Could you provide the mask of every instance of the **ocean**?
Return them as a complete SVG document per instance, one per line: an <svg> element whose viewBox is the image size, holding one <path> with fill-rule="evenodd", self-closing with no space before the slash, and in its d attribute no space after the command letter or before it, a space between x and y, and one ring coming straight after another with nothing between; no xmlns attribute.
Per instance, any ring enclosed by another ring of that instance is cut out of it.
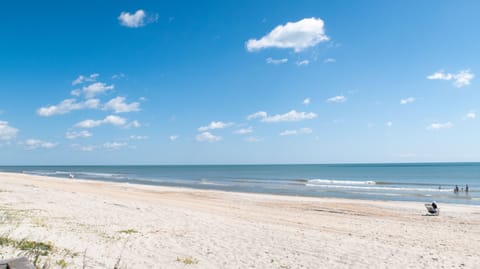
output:
<svg viewBox="0 0 480 269"><path fill-rule="evenodd" d="M70 173L78 180L82 179L153 185L185 187L201 189L208 189L241 192L277 194L320 197L331 197L376 200L410 201L429 202L435 200L439 203L455 203L480 205L480 163L406 163L404 164L322 164L300 165L170 165L148 166L0 166L0 171L7 172L17 172L36 175L51 176L69 180ZM452 191L457 184L460 190L457 194ZM469 188L469 192L464 191L467 184Z"/></svg>

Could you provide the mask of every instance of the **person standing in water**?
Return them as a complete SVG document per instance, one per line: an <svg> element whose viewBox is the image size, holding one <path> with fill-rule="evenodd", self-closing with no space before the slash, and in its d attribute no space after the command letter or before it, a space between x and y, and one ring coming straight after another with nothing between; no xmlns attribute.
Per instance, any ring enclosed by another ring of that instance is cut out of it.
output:
<svg viewBox="0 0 480 269"><path fill-rule="evenodd" d="M467 183L465 187L465 192L468 193L469 191L469 187Z"/></svg>

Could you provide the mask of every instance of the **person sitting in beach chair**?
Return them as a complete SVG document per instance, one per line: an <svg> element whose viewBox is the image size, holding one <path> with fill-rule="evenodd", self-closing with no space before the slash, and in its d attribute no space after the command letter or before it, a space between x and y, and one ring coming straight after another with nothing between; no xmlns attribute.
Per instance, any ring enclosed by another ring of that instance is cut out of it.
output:
<svg viewBox="0 0 480 269"><path fill-rule="evenodd" d="M439 215L439 211L440 211L438 207L436 202L434 201L430 204L425 204L425 206L427 210L429 215L433 215L437 216Z"/></svg>

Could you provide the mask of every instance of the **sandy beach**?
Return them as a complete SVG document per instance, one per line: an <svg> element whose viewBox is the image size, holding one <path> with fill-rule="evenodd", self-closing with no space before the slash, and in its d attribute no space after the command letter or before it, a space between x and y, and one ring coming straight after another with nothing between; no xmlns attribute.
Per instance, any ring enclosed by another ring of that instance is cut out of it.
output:
<svg viewBox="0 0 480 269"><path fill-rule="evenodd" d="M478 268L480 261L480 206L440 204L441 214L437 217L426 216L422 202L390 202L235 193L78 180L51 178L20 174L0 173L0 258L8 258L20 255L32 255L32 251L20 248L20 242L28 241L47 244L49 248L39 258L38 265L48 264L48 268L148 268Z"/></svg>

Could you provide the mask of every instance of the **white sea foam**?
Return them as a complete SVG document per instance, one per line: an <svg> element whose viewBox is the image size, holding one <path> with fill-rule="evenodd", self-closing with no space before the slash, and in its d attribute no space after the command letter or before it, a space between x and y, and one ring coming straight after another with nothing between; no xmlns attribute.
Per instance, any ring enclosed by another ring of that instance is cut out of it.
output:
<svg viewBox="0 0 480 269"><path fill-rule="evenodd" d="M309 182L307 183L314 184L335 184L354 185L374 185L377 183L374 181L359 181L343 180L339 180L319 179L312 179L307 181Z"/></svg>
<svg viewBox="0 0 480 269"><path fill-rule="evenodd" d="M224 184L210 181L206 179L201 179L200 182L200 184L205 185L211 185L222 186L226 186L229 184Z"/></svg>
<svg viewBox="0 0 480 269"><path fill-rule="evenodd" d="M423 188L418 188L396 187L379 187L355 186L341 185L337 185L329 184L331 185L323 184L306 184L307 187L329 188L351 189L362 190L379 190L400 191L404 191L425 192L452 192L452 190L445 189Z"/></svg>

